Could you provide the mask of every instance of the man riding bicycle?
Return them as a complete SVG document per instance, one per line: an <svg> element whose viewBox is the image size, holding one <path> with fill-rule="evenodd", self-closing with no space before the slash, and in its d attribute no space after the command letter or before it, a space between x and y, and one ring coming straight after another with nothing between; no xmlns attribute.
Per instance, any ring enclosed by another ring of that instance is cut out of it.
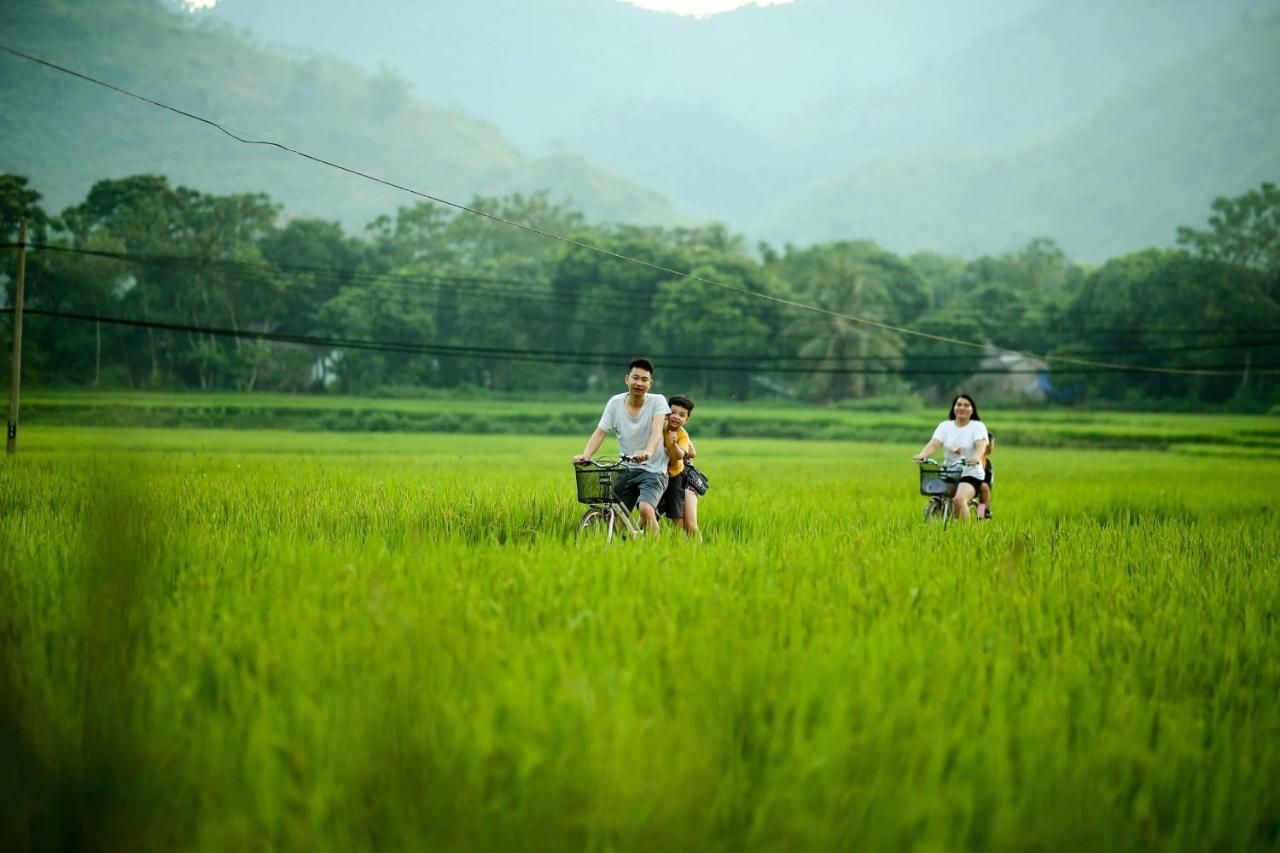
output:
<svg viewBox="0 0 1280 853"><path fill-rule="evenodd" d="M575 465L589 461L610 431L617 435L620 455L630 458L621 464L625 470L613 481L613 493L630 509L638 505L643 529L652 536L659 535L657 507L667 485L668 457L662 440L666 417L671 411L663 395L649 393L653 378L653 365L648 359L638 358L631 361L624 379L628 392L613 396L606 405L598 425L589 439L582 454L574 457Z"/></svg>

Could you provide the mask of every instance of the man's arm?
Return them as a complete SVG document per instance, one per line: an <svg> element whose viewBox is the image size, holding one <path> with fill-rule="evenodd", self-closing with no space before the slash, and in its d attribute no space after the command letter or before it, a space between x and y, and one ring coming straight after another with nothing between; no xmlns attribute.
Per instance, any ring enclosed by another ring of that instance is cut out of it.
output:
<svg viewBox="0 0 1280 853"><path fill-rule="evenodd" d="M599 448L608 433L597 427L589 439L582 454L574 457L574 464L589 461L594 454Z"/></svg>
<svg viewBox="0 0 1280 853"><path fill-rule="evenodd" d="M662 443L665 424L666 414L655 415L653 419L650 438L645 450L646 458L650 458L654 455L659 444Z"/></svg>

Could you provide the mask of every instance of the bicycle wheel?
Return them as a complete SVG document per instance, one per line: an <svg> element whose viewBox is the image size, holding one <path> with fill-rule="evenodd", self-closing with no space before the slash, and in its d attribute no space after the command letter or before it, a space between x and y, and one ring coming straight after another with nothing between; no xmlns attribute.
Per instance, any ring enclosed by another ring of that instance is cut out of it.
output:
<svg viewBox="0 0 1280 853"><path fill-rule="evenodd" d="M926 523L940 523L945 525L949 512L948 513L949 502L945 500L939 500L935 498L930 500L925 506L923 516Z"/></svg>
<svg viewBox="0 0 1280 853"><path fill-rule="evenodd" d="M607 508L594 506L585 511L580 523L579 530L580 535L607 543L612 540L614 523L613 512Z"/></svg>

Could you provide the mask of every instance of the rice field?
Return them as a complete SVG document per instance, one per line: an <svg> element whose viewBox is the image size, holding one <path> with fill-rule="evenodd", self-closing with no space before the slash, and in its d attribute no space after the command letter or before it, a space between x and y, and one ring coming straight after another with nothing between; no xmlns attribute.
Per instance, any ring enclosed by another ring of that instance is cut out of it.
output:
<svg viewBox="0 0 1280 853"><path fill-rule="evenodd" d="M0 837L4 850L75 848L547 850L1135 850L1280 848L1280 535L1276 456L1184 441L1179 452L999 447L994 522L942 530L924 526L911 456L924 443L860 443L701 437L691 424L712 489L701 503L702 544L671 536L603 548L574 536L578 516L569 461L586 437L25 427L21 456L0 466Z"/></svg>

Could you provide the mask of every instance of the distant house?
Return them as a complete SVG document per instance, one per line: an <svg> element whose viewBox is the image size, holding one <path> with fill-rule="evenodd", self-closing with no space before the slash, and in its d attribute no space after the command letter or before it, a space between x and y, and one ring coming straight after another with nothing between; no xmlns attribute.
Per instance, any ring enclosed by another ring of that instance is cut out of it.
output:
<svg viewBox="0 0 1280 853"><path fill-rule="evenodd" d="M1048 366L1045 361L1019 352L988 347L978 372L967 385L975 396L1002 399L1020 398L1032 400L1046 400L1053 393L1048 376Z"/></svg>

